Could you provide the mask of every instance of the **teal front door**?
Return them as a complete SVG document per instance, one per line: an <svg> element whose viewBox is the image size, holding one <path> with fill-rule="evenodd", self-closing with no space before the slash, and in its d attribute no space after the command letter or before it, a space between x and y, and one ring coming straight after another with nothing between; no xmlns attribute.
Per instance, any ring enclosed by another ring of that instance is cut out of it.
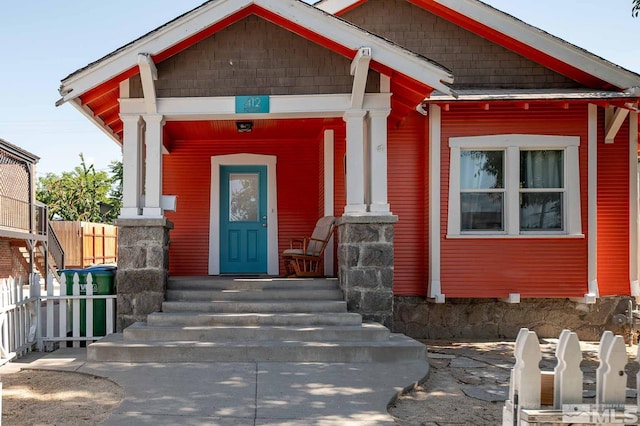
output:
<svg viewBox="0 0 640 426"><path fill-rule="evenodd" d="M267 274L267 166L220 166L220 274Z"/></svg>

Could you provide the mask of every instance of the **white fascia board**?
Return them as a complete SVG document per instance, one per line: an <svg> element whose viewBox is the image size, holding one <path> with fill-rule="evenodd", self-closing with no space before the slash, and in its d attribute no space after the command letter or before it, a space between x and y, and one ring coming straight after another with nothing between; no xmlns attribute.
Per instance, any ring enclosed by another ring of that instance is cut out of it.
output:
<svg viewBox="0 0 640 426"><path fill-rule="evenodd" d="M475 0L433 0L446 7L483 24L501 33L562 61L615 86L624 89L640 86L640 76L606 61L593 54L572 45L568 42L544 32L537 28L518 20L509 15Z"/></svg>
<svg viewBox="0 0 640 426"><path fill-rule="evenodd" d="M334 15L339 12L351 6L357 2L357 0L325 0L321 2L314 6L326 12Z"/></svg>
<svg viewBox="0 0 640 426"><path fill-rule="evenodd" d="M351 107L351 94L337 94L333 95L278 95L270 97L270 112L266 114L235 114L235 97L158 98L158 113L168 120L180 120L184 121L197 120L229 119L234 118L259 119L286 118L305 116L310 118L340 117ZM389 110L391 93L365 94L363 108L369 110ZM143 98L120 99L121 114L146 114L145 102Z"/></svg>
<svg viewBox="0 0 640 426"><path fill-rule="evenodd" d="M71 104L93 123L99 129L111 139L115 142L120 146L122 146L122 142L118 138L104 122L98 117L94 117L92 112L85 106L81 105L80 101L76 99L71 101Z"/></svg>
<svg viewBox="0 0 640 426"><path fill-rule="evenodd" d="M453 94L452 89L442 83L453 83L453 76L450 71L426 60L415 53L346 22L301 3L297 0L255 0L256 4L277 14L285 19L302 26L339 44L354 50L359 50L362 46L371 47L372 60L373 60L423 83L436 90Z"/></svg>
<svg viewBox="0 0 640 426"><path fill-rule="evenodd" d="M144 53L155 55L214 24L236 13L254 2L250 0L218 0L194 10L173 22L115 53L84 70L78 72L62 81L62 91L70 91L61 98L63 102L76 98L87 91L107 81L126 70L138 65L138 53Z"/></svg>

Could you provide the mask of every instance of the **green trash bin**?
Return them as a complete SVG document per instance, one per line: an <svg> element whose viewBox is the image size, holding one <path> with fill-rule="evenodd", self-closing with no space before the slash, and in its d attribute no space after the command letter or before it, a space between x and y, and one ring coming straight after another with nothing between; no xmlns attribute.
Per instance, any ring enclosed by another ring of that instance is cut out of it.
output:
<svg viewBox="0 0 640 426"><path fill-rule="evenodd" d="M89 272L92 276L93 290L93 295L110 295L115 294L115 275L116 267L112 266L96 266L84 269L68 269L60 271L65 273L66 295L73 295L73 278L76 272L79 276L80 294L86 296L86 285ZM94 299L93 304L93 336L106 336L106 300L102 299ZM86 336L86 300L80 300L80 332L81 336ZM69 309L68 309L70 321L72 321L73 316L73 305L70 300L68 303Z"/></svg>

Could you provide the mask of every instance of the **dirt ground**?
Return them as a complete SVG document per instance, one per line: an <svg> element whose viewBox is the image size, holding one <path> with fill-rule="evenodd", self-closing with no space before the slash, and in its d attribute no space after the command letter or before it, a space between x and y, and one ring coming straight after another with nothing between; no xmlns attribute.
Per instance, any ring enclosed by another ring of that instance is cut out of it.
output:
<svg viewBox="0 0 640 426"><path fill-rule="evenodd" d="M120 403L124 397L124 392L117 384L105 379L80 373L39 370L23 370L16 373L2 375L2 425L96 425L101 423Z"/></svg>
<svg viewBox="0 0 640 426"><path fill-rule="evenodd" d="M389 411L395 418L397 424L404 426L466 425L502 425L502 410L508 391L510 371L515 361L513 354L514 342L469 342L434 340L422 340L428 347L430 370L429 378L418 387L402 396L390 406ZM595 403L595 372L598 366L597 352L598 344L581 342L583 357L581 365L584 375L584 403L591 404ZM626 347L629 361L626 368L628 379L627 404L633 404L636 400L636 375L639 365L631 361L636 359L637 345ZM543 371L553 371L556 364L555 355L556 339L541 339L541 349L543 356L540 366Z"/></svg>
<svg viewBox="0 0 640 426"><path fill-rule="evenodd" d="M460 425L501 425L504 400L508 392L509 374L514 362L513 353L513 342L470 342L425 340L429 351L430 375L424 383L397 399L388 409L398 425L405 426ZM2 375L2 423L7 425L99 425L120 404L124 397L123 389L111 381L86 374L40 370L25 370L15 373ZM582 365L585 375L585 403L595 396L595 370L597 366L597 344L582 343L584 358ZM540 366L544 370L551 371L555 365L555 341L542 339L543 359ZM635 389L635 381L638 365L631 362L627 365L628 388ZM635 359L638 346L628 347L629 361ZM635 394L632 389L629 401L635 401Z"/></svg>

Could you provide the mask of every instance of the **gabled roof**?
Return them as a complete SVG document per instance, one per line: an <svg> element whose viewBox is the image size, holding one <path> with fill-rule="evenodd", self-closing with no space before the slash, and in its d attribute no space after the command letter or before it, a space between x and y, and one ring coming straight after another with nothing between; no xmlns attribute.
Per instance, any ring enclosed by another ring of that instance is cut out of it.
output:
<svg viewBox="0 0 640 426"><path fill-rule="evenodd" d="M17 146L10 143L4 139L0 138L0 151L4 151L16 158L23 161L33 164L37 163L39 160L41 158Z"/></svg>
<svg viewBox="0 0 640 426"><path fill-rule="evenodd" d="M372 68L382 73L396 72L439 91L452 93L445 83L452 83L453 77L450 71L443 66L305 3L299 0L211 0L140 38L73 73L62 80L60 92L63 97L58 104L77 98L103 84L116 83L137 73L137 54L142 53L150 54L156 64L252 13L259 16L350 58L354 57L359 47L372 47Z"/></svg>
<svg viewBox="0 0 640 426"><path fill-rule="evenodd" d="M581 83L588 87L609 90L624 90L640 86L640 75L625 69L602 58L511 16L478 0L408 0L409 2L517 53ZM320 0L314 5L330 14L342 15L364 3L368 0Z"/></svg>

